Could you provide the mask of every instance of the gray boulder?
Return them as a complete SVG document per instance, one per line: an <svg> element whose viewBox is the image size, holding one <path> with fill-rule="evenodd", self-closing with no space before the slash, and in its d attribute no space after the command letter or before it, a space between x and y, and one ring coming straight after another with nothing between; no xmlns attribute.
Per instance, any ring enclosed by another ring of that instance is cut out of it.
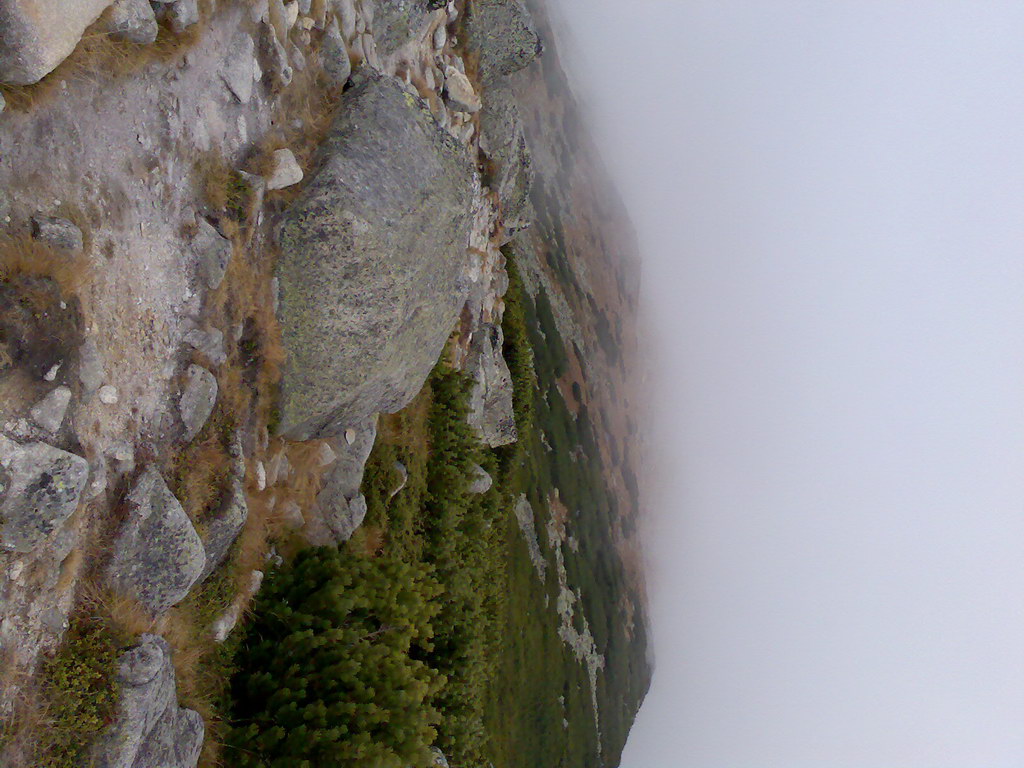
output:
<svg viewBox="0 0 1024 768"><path fill-rule="evenodd" d="M542 51L543 47L530 14L521 0L477 0L467 4L464 25L467 49L479 56L481 77L487 82L522 69L535 59Z"/></svg>
<svg viewBox="0 0 1024 768"><path fill-rule="evenodd" d="M206 287L212 290L216 289L223 280L233 252L231 242L220 234L205 218L197 216L197 230L192 241L192 246L199 259L199 275Z"/></svg>
<svg viewBox="0 0 1024 768"><path fill-rule="evenodd" d="M151 44L156 40L159 28L153 8L148 0L114 0L106 17L108 33L113 38L137 44Z"/></svg>
<svg viewBox="0 0 1024 768"><path fill-rule="evenodd" d="M112 0L106 0L0 0L0 82L15 85L28 85L37 82L54 69L74 50L87 27L97 20Z"/></svg>
<svg viewBox="0 0 1024 768"><path fill-rule="evenodd" d="M43 443L18 444L0 435L0 474L2 497L0 501L0 544L6 549L24 553L32 551L54 533L75 510L88 479L89 463L83 458Z"/></svg>
<svg viewBox="0 0 1024 768"><path fill-rule="evenodd" d="M510 86L503 84L489 88L480 113L480 125L496 178L491 180L491 186L497 191L501 204L503 222L507 230L522 229L530 225L529 198L534 178L532 159L518 105Z"/></svg>
<svg viewBox="0 0 1024 768"><path fill-rule="evenodd" d="M143 473L127 498L129 509L128 520L113 547L114 554L108 576L114 585L130 594L155 613L161 613L184 598L203 573L206 559L203 543L191 522L155 467L149 467Z"/></svg>
<svg viewBox="0 0 1024 768"><path fill-rule="evenodd" d="M184 340L190 347L210 361L214 366L223 364L226 360L226 355L223 332L212 326L205 329L195 328L187 333Z"/></svg>
<svg viewBox="0 0 1024 768"><path fill-rule="evenodd" d="M91 764L99 768L193 768L197 765L204 737L204 724L198 713L178 706L174 673L169 645L162 637L144 633L140 638L140 644L124 653L119 662L117 683L119 688L118 706L114 721L95 746Z"/></svg>
<svg viewBox="0 0 1024 768"><path fill-rule="evenodd" d="M232 490L224 506L205 527L205 531L203 537L206 561L201 580L206 578L225 560L232 545L244 527L248 516L248 508L242 482L237 477L232 480Z"/></svg>
<svg viewBox="0 0 1024 768"><path fill-rule="evenodd" d="M462 147L437 124L421 100L407 92L397 80L364 70L342 98L338 117L319 154L319 169L287 212L278 233L281 252L278 267L281 291L280 318L288 360L282 382L282 433L293 439L337 435L380 411L398 411L416 395L441 352L465 300L466 288L461 277L466 260L473 191L478 182L474 166Z"/></svg>
<svg viewBox="0 0 1024 768"><path fill-rule="evenodd" d="M466 368L467 373L474 381L470 396L470 410L468 421L484 442L493 448L514 442L518 439L513 408L513 387L511 374L502 354L503 334L500 325L485 325L474 333Z"/></svg>
<svg viewBox="0 0 1024 768"><path fill-rule="evenodd" d="M185 442L191 441L200 431L207 421L212 412L215 405L218 393L218 385L216 379L212 373L204 368L193 364L187 370L187 381L179 403L180 413L185 429L184 438Z"/></svg>
<svg viewBox="0 0 1024 768"><path fill-rule="evenodd" d="M84 239L80 228L70 221L59 217L51 217L36 215L31 218L31 230L33 238L41 241L54 248L69 251L82 251L84 246Z"/></svg>

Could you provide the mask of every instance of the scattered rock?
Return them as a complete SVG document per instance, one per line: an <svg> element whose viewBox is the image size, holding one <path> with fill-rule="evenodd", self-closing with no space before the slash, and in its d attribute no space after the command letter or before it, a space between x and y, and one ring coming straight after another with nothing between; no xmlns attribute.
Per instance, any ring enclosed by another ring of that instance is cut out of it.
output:
<svg viewBox="0 0 1024 768"><path fill-rule="evenodd" d="M526 543L529 556L541 582L545 582L547 562L541 552L534 521L535 516L533 508L525 494L521 494L518 499L514 510L516 518Z"/></svg>
<svg viewBox="0 0 1024 768"><path fill-rule="evenodd" d="M276 485L278 482L287 478L291 470L290 464L287 457L287 453L284 449L280 449L269 461L266 466L266 482L268 486Z"/></svg>
<svg viewBox="0 0 1024 768"><path fill-rule="evenodd" d="M481 494L485 493L492 487L493 481L492 477L480 465L474 465L472 469L474 480L467 489L470 494Z"/></svg>
<svg viewBox="0 0 1024 768"><path fill-rule="evenodd" d="M213 410L218 394L218 387L216 379L210 371L194 364L189 366L186 374L187 381L180 399L180 415L185 428L184 441L189 442L196 436L205 424Z"/></svg>
<svg viewBox="0 0 1024 768"><path fill-rule="evenodd" d="M44 381L51 382L55 381L62 364L60 363L56 363L49 369L43 377Z"/></svg>
<svg viewBox="0 0 1024 768"><path fill-rule="evenodd" d="M119 661L118 672L119 693L116 715L112 724L93 749L94 764L101 768L140 768L147 766L166 768L193 768L197 765L204 737L204 722L196 711L179 707L176 694L175 676L169 644L161 636L142 634L138 645L124 653Z"/></svg>
<svg viewBox="0 0 1024 768"><path fill-rule="evenodd" d="M217 328L210 327L206 329L194 329L185 335L185 342L214 365L222 365L226 360L226 354L223 333Z"/></svg>
<svg viewBox="0 0 1024 768"><path fill-rule="evenodd" d="M266 176L266 189L271 190L281 189L299 183L303 178L303 173L290 149L284 148L273 151L272 171Z"/></svg>
<svg viewBox="0 0 1024 768"><path fill-rule="evenodd" d="M282 334L289 361L282 381L282 434L294 439L336 435L380 411L397 411L412 399L430 372L455 324L466 294L460 278L468 241L471 199L478 180L467 154L396 80L362 69L342 98L338 116L320 152L320 169L286 213L279 233Z"/></svg>
<svg viewBox="0 0 1024 768"><path fill-rule="evenodd" d="M58 217L51 217L36 215L31 218L31 227L32 237L45 243L50 246L61 250L78 252L84 249L84 239L81 230L71 221Z"/></svg>
<svg viewBox="0 0 1024 768"><path fill-rule="evenodd" d="M262 461L255 461L255 476L257 491L262 491L266 489L267 485L267 478L265 466Z"/></svg>
<svg viewBox="0 0 1024 768"><path fill-rule="evenodd" d="M145 45L152 44L157 38L159 27L153 8L148 0L114 0L110 7L107 18L108 28L108 34L113 38L127 41L136 44Z"/></svg>
<svg viewBox="0 0 1024 768"><path fill-rule="evenodd" d="M197 23L200 19L198 0L173 0L173 2L164 2L157 0L156 13L159 20L168 24L174 34L179 35L183 34L188 28Z"/></svg>
<svg viewBox="0 0 1024 768"><path fill-rule="evenodd" d="M456 109L473 114L481 109L481 100L474 90L467 76L462 73L454 67L448 66L445 72L445 91L449 100Z"/></svg>
<svg viewBox="0 0 1024 768"><path fill-rule="evenodd" d="M209 290L215 290L222 282L232 255L232 246L230 241L222 236L204 217L198 216L196 220L197 224L197 231L192 241L192 246L199 259L198 269L200 278Z"/></svg>
<svg viewBox="0 0 1024 768"><path fill-rule="evenodd" d="M91 394L97 391L103 382L105 374L104 360L94 337L90 336L82 344L79 349L79 364L78 377L85 394Z"/></svg>
<svg viewBox="0 0 1024 768"><path fill-rule="evenodd" d="M184 598L203 573L206 559L204 545L192 523L156 468L151 466L144 471L126 500L129 508L128 518L112 549L114 554L109 573L110 579L115 586L129 593L155 613L161 613Z"/></svg>
<svg viewBox="0 0 1024 768"><path fill-rule="evenodd" d="M234 41L220 70L220 76L230 91L240 103L248 103L252 97L254 81L255 47L253 40L247 33Z"/></svg>
<svg viewBox="0 0 1024 768"><path fill-rule="evenodd" d="M321 53L323 70L335 87L343 87L348 81L351 74L351 64L345 41L338 27L337 20L333 19L324 34L321 45Z"/></svg>
<svg viewBox="0 0 1024 768"><path fill-rule="evenodd" d="M289 60L295 70L304 71L306 67L306 59L300 48L296 44L292 43L288 47L288 52Z"/></svg>
<svg viewBox="0 0 1024 768"><path fill-rule="evenodd" d="M493 448L515 442L517 435L513 410L512 394L513 390L511 374L502 355L503 335L500 325L487 325L474 333L466 368L466 373L475 380L470 396L470 412L467 420L485 442Z"/></svg>
<svg viewBox="0 0 1024 768"><path fill-rule="evenodd" d="M1 113L5 110L6 106L6 100L2 93L0 93L0 113Z"/></svg>
<svg viewBox="0 0 1024 768"><path fill-rule="evenodd" d="M317 455L318 467L326 467L333 463L337 460L337 455L329 443L326 442L322 443Z"/></svg>
<svg viewBox="0 0 1024 768"><path fill-rule="evenodd" d="M98 396L101 402L108 405L112 405L118 403L119 395L117 388L110 384L99 387Z"/></svg>
<svg viewBox="0 0 1024 768"><path fill-rule="evenodd" d="M58 529L76 509L89 475L89 464L84 458L40 442L20 445L0 435L0 464L5 470L4 493L0 502L0 543L6 549L24 553L32 551Z"/></svg>
<svg viewBox="0 0 1024 768"><path fill-rule="evenodd" d="M0 6L0 82L15 85L29 85L37 82L50 72L74 50L87 27L96 21L112 0L77 0L71 3L64 0L4 0Z"/></svg>
<svg viewBox="0 0 1024 768"><path fill-rule="evenodd" d="M467 5L464 26L467 49L479 56L480 72L486 82L517 71L525 67L542 52L542 45L529 12L521 0L478 0Z"/></svg>
<svg viewBox="0 0 1024 768"><path fill-rule="evenodd" d="M389 493L389 501L402 490L404 489L408 481L408 471L404 464L396 460L393 467L399 476L399 481L393 489Z"/></svg>
<svg viewBox="0 0 1024 768"><path fill-rule="evenodd" d="M346 40L351 40L356 33L357 14L354 5L353 0L334 0L333 5L335 14L339 21L341 26L341 30Z"/></svg>
<svg viewBox="0 0 1024 768"><path fill-rule="evenodd" d="M224 506L207 524L203 543L206 557L206 562L199 580L205 580L226 558L234 542L244 527L248 516L248 508L245 493L240 479L236 476L232 481L231 491Z"/></svg>
<svg viewBox="0 0 1024 768"><path fill-rule="evenodd" d="M435 29L432 40L434 49L438 51L443 49L447 42L447 32L446 27L442 24Z"/></svg>
<svg viewBox="0 0 1024 768"><path fill-rule="evenodd" d="M57 433L63 423L72 395L70 388L62 386L54 389L42 400L31 408L30 414L34 422L41 427L51 433Z"/></svg>
<svg viewBox="0 0 1024 768"><path fill-rule="evenodd" d="M441 750L437 747L431 747L432 759L432 764L438 768L450 768L447 759Z"/></svg>
<svg viewBox="0 0 1024 768"><path fill-rule="evenodd" d="M300 9L299 8L299 4L293 0L293 1L284 4L284 19L286 30L291 30L295 25L298 19Z"/></svg>

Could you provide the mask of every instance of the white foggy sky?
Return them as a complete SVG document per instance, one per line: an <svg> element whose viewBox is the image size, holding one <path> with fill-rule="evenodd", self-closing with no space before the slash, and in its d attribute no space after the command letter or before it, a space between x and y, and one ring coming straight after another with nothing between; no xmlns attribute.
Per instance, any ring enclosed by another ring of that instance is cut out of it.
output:
<svg viewBox="0 0 1024 768"><path fill-rule="evenodd" d="M588 105L591 123L634 217L644 254L656 432L651 451L658 480L647 528L657 669L653 686L626 748L624 768L1023 768L1024 753L1024 3L854 0L779 2L768 0L548 0L570 27L574 45L562 46Z"/></svg>

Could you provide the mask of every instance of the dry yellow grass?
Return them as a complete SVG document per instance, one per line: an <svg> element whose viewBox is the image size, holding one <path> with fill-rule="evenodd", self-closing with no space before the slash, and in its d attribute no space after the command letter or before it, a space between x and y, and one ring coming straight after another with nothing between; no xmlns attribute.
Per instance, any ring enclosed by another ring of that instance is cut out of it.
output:
<svg viewBox="0 0 1024 768"><path fill-rule="evenodd" d="M0 239L0 282L8 282L20 277L48 278L56 283L65 299L75 295L88 277L87 261L79 255L59 252L46 244L34 239L26 233L15 237Z"/></svg>

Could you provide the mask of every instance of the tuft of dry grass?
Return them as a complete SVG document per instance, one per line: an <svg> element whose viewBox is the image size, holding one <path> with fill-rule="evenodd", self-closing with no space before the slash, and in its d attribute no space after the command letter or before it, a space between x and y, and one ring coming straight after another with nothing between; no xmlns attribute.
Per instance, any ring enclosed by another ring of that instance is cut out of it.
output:
<svg viewBox="0 0 1024 768"><path fill-rule="evenodd" d="M58 251L44 243L26 234L0 240L0 282L10 282L22 277L50 279L57 284L64 299L73 297L80 290L88 275L85 259L78 255Z"/></svg>

